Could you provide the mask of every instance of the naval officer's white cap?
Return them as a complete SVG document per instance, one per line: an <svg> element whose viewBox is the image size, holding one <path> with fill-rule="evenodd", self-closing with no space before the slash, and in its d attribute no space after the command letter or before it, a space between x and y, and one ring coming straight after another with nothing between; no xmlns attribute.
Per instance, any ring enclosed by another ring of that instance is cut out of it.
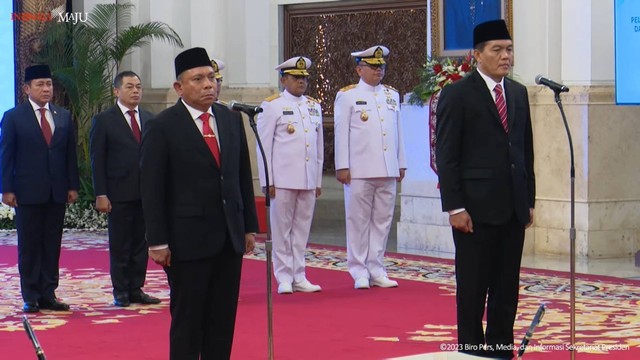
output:
<svg viewBox="0 0 640 360"><path fill-rule="evenodd" d="M351 56L356 57L356 64L362 61L368 64L375 65L382 65L386 63L384 59L389 53L389 49L382 45L377 45L362 51L351 52Z"/></svg>
<svg viewBox="0 0 640 360"><path fill-rule="evenodd" d="M281 75L288 74L296 76L309 76L308 70L312 63L310 59L306 57L302 56L297 56L289 59L274 68L279 71Z"/></svg>
<svg viewBox="0 0 640 360"><path fill-rule="evenodd" d="M225 68L225 64L222 60L213 58L215 59L211 59L211 64L214 69L216 79L222 79L222 76L220 72L222 70Z"/></svg>

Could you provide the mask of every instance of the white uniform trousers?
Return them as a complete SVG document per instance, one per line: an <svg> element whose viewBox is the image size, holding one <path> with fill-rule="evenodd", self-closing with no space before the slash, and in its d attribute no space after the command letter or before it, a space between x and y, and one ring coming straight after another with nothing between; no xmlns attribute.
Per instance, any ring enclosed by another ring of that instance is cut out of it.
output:
<svg viewBox="0 0 640 360"><path fill-rule="evenodd" d="M347 263L349 271L354 280L361 278L378 278L387 275L384 266L384 255L394 212L396 197L396 178L371 178L367 179L351 179L351 185L344 185L347 243Z"/></svg>
<svg viewBox="0 0 640 360"><path fill-rule="evenodd" d="M316 199L315 190L299 190L276 188L276 197L271 199L270 210L270 218L272 237L274 274L278 283L284 283L301 282L305 280L305 256Z"/></svg>

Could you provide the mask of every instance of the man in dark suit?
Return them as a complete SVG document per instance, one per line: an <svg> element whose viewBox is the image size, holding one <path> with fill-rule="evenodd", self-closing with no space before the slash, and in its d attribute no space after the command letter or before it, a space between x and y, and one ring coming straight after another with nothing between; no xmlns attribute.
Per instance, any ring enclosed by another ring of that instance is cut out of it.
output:
<svg viewBox="0 0 640 360"><path fill-rule="evenodd" d="M255 245L255 233L258 229L248 147L241 116L216 103L216 82L214 70L204 48L192 48L181 53L175 58L176 80L174 87L180 98L176 104L162 112L148 122L143 134L141 169L143 207L145 215L149 253L153 260L165 268L171 292L170 358L174 360L209 359L230 359L239 290L243 253L252 251Z"/></svg>
<svg viewBox="0 0 640 360"><path fill-rule="evenodd" d="M511 358L513 354L513 327L518 303L520 262L523 248L525 228L532 224L535 193L534 160L531 122L527 91L524 86L506 77L510 70L513 58L513 44L504 20L481 23L474 30L474 55L479 67L467 77L442 89L437 109L437 129L436 154L443 210L449 212L456 249L455 257L457 292L458 341L461 351L496 358ZM484 333L482 320L487 302L487 329Z"/></svg>
<svg viewBox="0 0 640 360"><path fill-rule="evenodd" d="M97 210L108 214L110 265L110 273L113 287L114 305L126 308L130 303L159 304L160 300L147 294L142 291L146 275L148 255L145 239L145 228L140 191L140 154L141 132L147 121L153 117L151 113L139 108L143 90L139 76L130 70L118 74L114 80L114 93L117 99L116 105L97 115L93 119L90 134L90 149L92 165L94 189Z"/></svg>
<svg viewBox="0 0 640 360"><path fill-rule="evenodd" d="M34 65L25 70L24 90L28 97L28 101L6 112L2 119L0 140L1 180L2 203L15 208L18 239L18 262L22 296L24 301L23 312L33 313L43 309L58 311L69 311L69 306L57 299L55 292L59 283L59 260L66 203L74 203L78 196L79 181L74 128L69 111L50 103L53 93L52 77L48 65Z"/></svg>

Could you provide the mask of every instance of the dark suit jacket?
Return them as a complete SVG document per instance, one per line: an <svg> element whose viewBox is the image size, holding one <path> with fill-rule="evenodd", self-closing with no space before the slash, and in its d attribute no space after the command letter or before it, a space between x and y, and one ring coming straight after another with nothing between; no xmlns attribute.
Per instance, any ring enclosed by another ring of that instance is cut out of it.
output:
<svg viewBox="0 0 640 360"><path fill-rule="evenodd" d="M212 256L221 251L227 238L231 239L235 250L238 254L245 252L245 233L256 232L258 228L255 207L250 161L246 137L241 116L218 104L212 106L218 128L221 153L221 169L216 163L200 132L180 99L177 104L165 110L147 123L143 135L141 166L142 200L147 230L147 241L150 246L168 244L172 254L172 261L190 260Z"/></svg>
<svg viewBox="0 0 640 360"><path fill-rule="evenodd" d="M97 115L93 118L90 134L90 149L92 165L94 190L95 195L107 195L110 201L122 202L140 200L140 145L135 139L132 131L125 117L118 106L114 106ZM152 113L138 108L141 128L143 132L147 121L153 117Z"/></svg>
<svg viewBox="0 0 640 360"><path fill-rule="evenodd" d="M529 223L529 209L534 207L535 192L534 159L531 122L527 91L524 86L507 78L504 82L510 132L506 134L502 126L497 109L485 81L478 72L474 71L467 77L444 88L441 93L437 107L436 156L443 210L448 211L464 207L469 213L473 221L497 225L506 223L515 215L520 223Z"/></svg>
<svg viewBox="0 0 640 360"><path fill-rule="evenodd" d="M69 111L49 103L55 127L50 146L47 146L35 113L29 101L28 101L4 113L1 126L0 141L1 177L0 192L5 193L11 192L15 193L18 204L30 205L47 203L51 198L57 203L67 203L68 190L79 190L79 184L75 132Z"/></svg>

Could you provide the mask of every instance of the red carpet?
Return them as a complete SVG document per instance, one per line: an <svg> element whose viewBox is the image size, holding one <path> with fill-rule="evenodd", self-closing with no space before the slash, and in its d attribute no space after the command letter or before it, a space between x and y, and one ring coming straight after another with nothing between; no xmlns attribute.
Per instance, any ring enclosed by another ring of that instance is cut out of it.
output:
<svg viewBox="0 0 640 360"><path fill-rule="evenodd" d="M322 292L312 294L274 295L274 339L275 359L382 359L436 351L456 340L453 270L450 261L402 255L389 257L389 274L401 283L397 289L355 290L344 265L344 253L339 249L314 249L308 253L308 278L324 287ZM104 233L66 233L63 242L61 282L57 295L71 304L73 313L44 312L29 317L48 359L167 359L169 318L168 309L168 290L163 271L150 263L146 291L165 300L157 306L134 305L124 310L113 306ZM604 277L581 277L579 283L578 310L577 359L601 359L614 356L618 359L640 359L640 283ZM522 294L516 326L518 344L540 302L547 301L548 309L524 359L565 359L570 356L565 346L569 338L568 292L555 293L556 288L567 282L565 273L526 271L522 275ZM259 252L245 260L233 355L233 359L267 359L266 294L264 253ZM35 359L35 353L21 326L20 298L14 234L0 234L0 359Z"/></svg>

